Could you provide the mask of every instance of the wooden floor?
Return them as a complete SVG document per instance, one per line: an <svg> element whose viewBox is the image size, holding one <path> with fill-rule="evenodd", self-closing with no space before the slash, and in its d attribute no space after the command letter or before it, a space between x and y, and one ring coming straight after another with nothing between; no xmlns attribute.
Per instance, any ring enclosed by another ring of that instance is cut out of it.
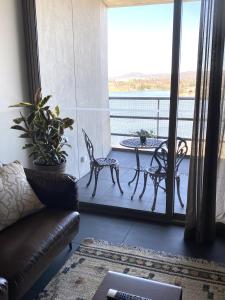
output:
<svg viewBox="0 0 225 300"><path fill-rule="evenodd" d="M104 168L100 173L96 195L94 198L91 197L94 184L94 179L87 189L86 184L89 178L89 174L78 180L79 196L81 204L85 203L124 208L143 211L150 212L153 200L154 191L153 184L150 178L148 180L148 184L144 195L140 201L139 196L143 187L143 174L141 174L137 190L133 200L131 200L131 195L132 195L135 183L132 183L129 187L127 183L131 180L134 174L135 160L135 156L134 152L116 151L112 151L110 156L119 160L120 166L120 182L124 192L122 195L120 192L117 185L113 185L111 178L110 171L108 168ZM181 177L181 194L184 204L184 208L181 207L178 200L177 192L175 198L175 213L185 214L186 208L186 202L189 166L189 158L183 160L178 171ZM159 189L157 199L155 213L165 213L166 207L166 193L161 189ZM151 154L140 154L141 165L145 166L149 165L151 158Z"/></svg>

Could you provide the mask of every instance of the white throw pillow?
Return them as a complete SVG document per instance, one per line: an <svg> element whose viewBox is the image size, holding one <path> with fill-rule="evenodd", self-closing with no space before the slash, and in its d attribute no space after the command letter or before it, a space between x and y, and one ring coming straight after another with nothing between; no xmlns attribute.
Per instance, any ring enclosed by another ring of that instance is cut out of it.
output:
<svg viewBox="0 0 225 300"><path fill-rule="evenodd" d="M21 218L38 211L44 207L32 189L26 178L24 170L21 164L17 162L14 162L0 167L0 231L5 228L19 220Z"/></svg>

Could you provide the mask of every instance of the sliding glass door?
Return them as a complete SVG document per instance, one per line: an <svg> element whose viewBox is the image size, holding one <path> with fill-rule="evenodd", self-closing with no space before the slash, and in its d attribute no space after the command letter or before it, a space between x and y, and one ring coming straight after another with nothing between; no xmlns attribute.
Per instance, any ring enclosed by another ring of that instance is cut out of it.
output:
<svg viewBox="0 0 225 300"><path fill-rule="evenodd" d="M174 218L174 214L185 214L189 164L189 158L191 143L195 88L200 10L200 1L189 1L175 0L168 3L161 1L156 4L124 8L117 8L109 10L109 80L112 147L117 149L124 145L123 140L137 137L142 129L148 131L160 143L164 141L167 153L167 175L156 189L157 176L149 175L145 191L140 199L144 186L144 173L142 168L132 204L127 200L127 208L141 209L153 216L170 219ZM152 159L156 147L140 147L139 152L140 165L148 166L152 162L153 167L157 165L157 161ZM134 177L131 161L125 167L124 185ZM135 179L129 186L128 192L133 193L136 183ZM178 145L185 153L185 157L177 156Z"/></svg>
<svg viewBox="0 0 225 300"><path fill-rule="evenodd" d="M138 137L138 133L142 130L147 131L157 139L158 145L163 141L168 140L169 124L171 80L171 65L173 33L173 17L174 5L172 1L170 3L139 6L124 8L116 8L109 11L109 79L110 101L111 124L112 146L115 148L121 148L121 144L124 140ZM142 168L136 190L133 198L133 202L127 201L127 208L141 209L148 213L166 215L166 201L165 184L163 182L156 192L153 178L148 177L146 189L140 200L139 197L144 187L143 172ZM153 147L139 149L140 162L141 167L150 165L153 153L155 149L154 144ZM124 186L134 177L135 155L133 155L126 165L122 165L127 176L124 176ZM128 186L128 194L132 195L134 191L136 183L136 179ZM156 198L155 205L153 208L154 198ZM157 161L153 161L154 167Z"/></svg>

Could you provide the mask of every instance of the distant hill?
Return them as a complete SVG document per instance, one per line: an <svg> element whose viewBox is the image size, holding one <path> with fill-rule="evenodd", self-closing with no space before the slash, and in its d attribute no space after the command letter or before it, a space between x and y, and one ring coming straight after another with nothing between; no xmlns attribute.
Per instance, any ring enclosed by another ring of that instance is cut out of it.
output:
<svg viewBox="0 0 225 300"><path fill-rule="evenodd" d="M149 74L139 72L133 72L119 76L109 77L109 81L126 81L132 79L166 79L170 78L171 75L168 73ZM188 71L186 72L182 72L180 73L180 77L186 79L191 79L195 78L196 74L197 73L192 71Z"/></svg>
<svg viewBox="0 0 225 300"><path fill-rule="evenodd" d="M135 91L158 90L165 91L170 89L170 85L171 75L166 73L156 74L147 74L134 72L132 73L126 74L109 79L109 88L110 92L116 92ZM180 95L185 96L193 96L195 92L196 73L192 71L184 72L180 73Z"/></svg>

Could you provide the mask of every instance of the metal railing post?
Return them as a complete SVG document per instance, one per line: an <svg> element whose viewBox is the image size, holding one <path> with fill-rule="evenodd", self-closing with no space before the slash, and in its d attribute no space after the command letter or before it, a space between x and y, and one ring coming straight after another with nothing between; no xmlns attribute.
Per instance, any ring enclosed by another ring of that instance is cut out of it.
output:
<svg viewBox="0 0 225 300"><path fill-rule="evenodd" d="M159 138L159 120L160 114L159 116L160 104L160 100L158 97L157 102L157 138Z"/></svg>

